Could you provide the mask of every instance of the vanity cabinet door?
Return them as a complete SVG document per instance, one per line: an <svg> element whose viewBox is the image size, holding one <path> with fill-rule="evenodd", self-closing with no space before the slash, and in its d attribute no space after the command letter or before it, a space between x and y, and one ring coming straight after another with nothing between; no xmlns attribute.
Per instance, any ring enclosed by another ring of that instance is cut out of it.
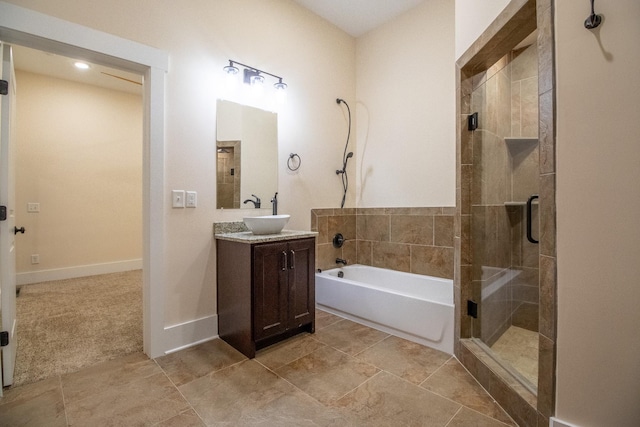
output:
<svg viewBox="0 0 640 427"><path fill-rule="evenodd" d="M288 329L289 315L289 306L288 302L289 296L289 265L288 244L283 242L256 245L254 249L253 258L253 332L255 341L260 340L283 333Z"/></svg>
<svg viewBox="0 0 640 427"><path fill-rule="evenodd" d="M315 239L303 239L290 242L288 246L289 258L289 328L295 328L307 324L312 323L312 333L315 316Z"/></svg>

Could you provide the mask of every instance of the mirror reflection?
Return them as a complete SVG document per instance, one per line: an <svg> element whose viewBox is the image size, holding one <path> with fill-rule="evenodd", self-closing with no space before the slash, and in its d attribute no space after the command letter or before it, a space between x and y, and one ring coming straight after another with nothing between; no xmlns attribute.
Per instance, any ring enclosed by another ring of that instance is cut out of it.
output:
<svg viewBox="0 0 640 427"><path fill-rule="evenodd" d="M224 100L217 100L217 209L256 208L255 203L242 203L246 200L258 198L269 201L277 191L277 114Z"/></svg>

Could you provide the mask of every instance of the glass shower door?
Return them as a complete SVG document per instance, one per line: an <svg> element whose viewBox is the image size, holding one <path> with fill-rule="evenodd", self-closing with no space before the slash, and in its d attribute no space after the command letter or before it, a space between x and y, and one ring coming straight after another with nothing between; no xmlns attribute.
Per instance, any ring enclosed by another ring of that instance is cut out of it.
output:
<svg viewBox="0 0 640 427"><path fill-rule="evenodd" d="M537 387L538 351L538 256L538 215L537 198L539 174L538 157L537 52L534 44L512 52L487 71L476 77L472 100L472 110L478 112L478 127L473 133L473 152L471 237L473 266L472 271L474 299L478 304L478 318L473 321L473 338L497 361L521 380L524 385L535 392Z"/></svg>

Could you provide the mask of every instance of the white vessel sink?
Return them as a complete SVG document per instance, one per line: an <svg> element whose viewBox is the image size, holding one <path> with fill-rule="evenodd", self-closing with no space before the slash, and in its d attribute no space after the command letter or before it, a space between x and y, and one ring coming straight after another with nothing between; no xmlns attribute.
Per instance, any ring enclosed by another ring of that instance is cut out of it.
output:
<svg viewBox="0 0 640 427"><path fill-rule="evenodd" d="M243 220L248 229L257 235L276 234L280 233L290 218L290 215L268 215L266 216L244 217Z"/></svg>

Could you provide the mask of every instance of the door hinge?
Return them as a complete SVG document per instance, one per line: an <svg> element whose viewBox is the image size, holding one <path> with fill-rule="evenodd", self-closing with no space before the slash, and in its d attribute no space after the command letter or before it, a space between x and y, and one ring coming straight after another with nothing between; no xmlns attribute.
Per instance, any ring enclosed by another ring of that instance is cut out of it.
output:
<svg viewBox="0 0 640 427"><path fill-rule="evenodd" d="M0 347L3 347L8 345L9 343L9 332L7 331L1 331L0 334Z"/></svg>
<svg viewBox="0 0 640 427"><path fill-rule="evenodd" d="M6 80L0 80L0 95L7 95L8 93L8 87L9 89L8 81Z"/></svg>
<svg viewBox="0 0 640 427"><path fill-rule="evenodd" d="M470 317L477 318L478 316L478 303L472 300L468 300L467 303L467 315L472 316Z"/></svg>
<svg viewBox="0 0 640 427"><path fill-rule="evenodd" d="M7 218L7 210L6 206L0 206L0 221L5 221Z"/></svg>

